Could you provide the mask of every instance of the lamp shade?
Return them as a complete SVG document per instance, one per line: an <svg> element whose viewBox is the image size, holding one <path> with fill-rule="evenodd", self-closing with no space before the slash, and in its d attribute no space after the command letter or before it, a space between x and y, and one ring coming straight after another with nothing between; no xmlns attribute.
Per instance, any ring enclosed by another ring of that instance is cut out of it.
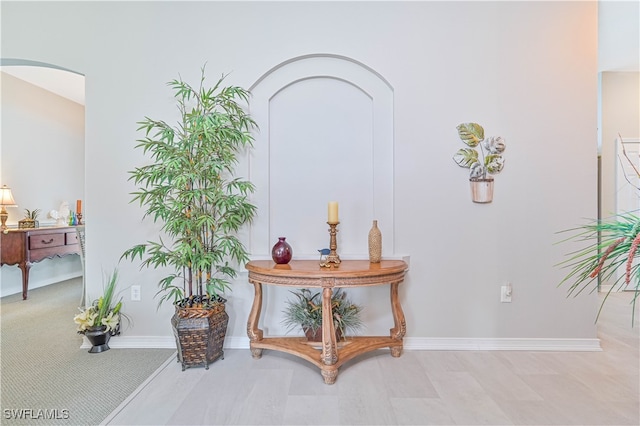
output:
<svg viewBox="0 0 640 426"><path fill-rule="evenodd" d="M0 190L0 205L5 206L16 206L16 203L12 195L11 189L9 188L5 185L4 184Z"/></svg>

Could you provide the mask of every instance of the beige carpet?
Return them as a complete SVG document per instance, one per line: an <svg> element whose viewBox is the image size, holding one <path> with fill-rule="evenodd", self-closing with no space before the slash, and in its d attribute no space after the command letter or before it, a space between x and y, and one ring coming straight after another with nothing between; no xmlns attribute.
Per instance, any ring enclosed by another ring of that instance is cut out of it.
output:
<svg viewBox="0 0 640 426"><path fill-rule="evenodd" d="M81 290L81 279L77 278L29 291L29 299L24 302L19 294L0 298L0 374L1 396L0 425L97 425L106 417L176 351L168 349L114 349L98 354L89 354L87 349L80 349L83 337L77 334L73 318L76 313Z"/></svg>

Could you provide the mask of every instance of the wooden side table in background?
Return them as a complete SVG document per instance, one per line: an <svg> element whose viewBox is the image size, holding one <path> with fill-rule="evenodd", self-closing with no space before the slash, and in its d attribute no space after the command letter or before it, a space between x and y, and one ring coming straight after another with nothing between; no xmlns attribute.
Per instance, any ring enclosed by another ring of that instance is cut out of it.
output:
<svg viewBox="0 0 640 426"><path fill-rule="evenodd" d="M0 265L16 265L22 270L22 294L23 300L27 299L29 280L29 272L32 264L48 258L59 257L72 254L81 254L75 227L43 227L41 228L11 229L0 234Z"/></svg>

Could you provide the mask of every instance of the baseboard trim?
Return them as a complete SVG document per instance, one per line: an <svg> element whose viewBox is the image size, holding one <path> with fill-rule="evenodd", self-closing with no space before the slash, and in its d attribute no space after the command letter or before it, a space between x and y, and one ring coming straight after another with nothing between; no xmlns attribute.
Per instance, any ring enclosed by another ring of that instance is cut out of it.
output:
<svg viewBox="0 0 640 426"><path fill-rule="evenodd" d="M58 274L54 276L49 276L40 280L30 280L28 291L65 281L77 278L82 276L82 271L73 271L66 273ZM4 297L16 294L20 294L22 291L22 282L8 282L12 280L8 280L0 286L0 297Z"/></svg>
<svg viewBox="0 0 640 426"><path fill-rule="evenodd" d="M549 338L404 338L404 350L473 351L552 351L567 352L602 351L599 339ZM108 345L112 348L150 348L175 349L175 341L173 336L118 336L111 339ZM249 341L248 337L226 336L224 347L228 349L249 349ZM81 348L90 348L88 341L85 337Z"/></svg>
<svg viewBox="0 0 640 426"><path fill-rule="evenodd" d="M404 338L404 349L409 350L437 350L460 351L602 351L599 339L578 339L570 338L566 339L554 338Z"/></svg>
<svg viewBox="0 0 640 426"><path fill-rule="evenodd" d="M110 348L119 349L176 349L176 343L173 336L115 336L110 339L108 344ZM81 348L86 349L90 348L91 345L86 337L83 337L83 341Z"/></svg>

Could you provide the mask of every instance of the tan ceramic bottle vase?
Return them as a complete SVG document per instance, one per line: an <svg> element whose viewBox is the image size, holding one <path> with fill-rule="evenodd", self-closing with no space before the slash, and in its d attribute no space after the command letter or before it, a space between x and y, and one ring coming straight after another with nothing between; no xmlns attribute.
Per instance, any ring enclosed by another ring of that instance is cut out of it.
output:
<svg viewBox="0 0 640 426"><path fill-rule="evenodd" d="M377 225L377 220L373 220L373 224L370 230L368 235L368 239L369 259L371 263L378 263L381 261L382 247L382 237L381 232Z"/></svg>

